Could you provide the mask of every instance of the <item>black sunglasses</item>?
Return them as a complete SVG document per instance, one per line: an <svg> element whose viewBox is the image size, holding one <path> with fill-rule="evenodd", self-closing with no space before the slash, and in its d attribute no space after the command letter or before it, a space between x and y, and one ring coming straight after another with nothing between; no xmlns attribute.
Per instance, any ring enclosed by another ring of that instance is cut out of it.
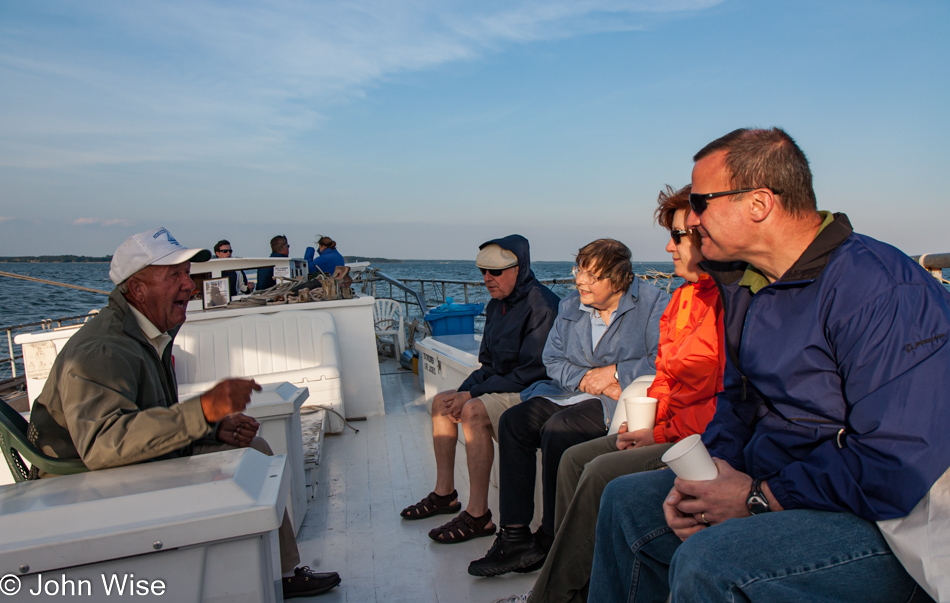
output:
<svg viewBox="0 0 950 603"><path fill-rule="evenodd" d="M691 231L687 230L671 229L670 233L674 244L678 245L681 243L682 237L689 235Z"/></svg>
<svg viewBox="0 0 950 603"><path fill-rule="evenodd" d="M483 277L487 273L491 274L491 276L496 277L501 276L505 269L491 269L479 268Z"/></svg>
<svg viewBox="0 0 950 603"><path fill-rule="evenodd" d="M700 215L707 209L709 200L719 197L745 193L757 190L757 188L749 188L736 190L702 194L691 193L689 196L689 204L691 209L697 216Z"/></svg>
<svg viewBox="0 0 950 603"><path fill-rule="evenodd" d="M231 249L222 249L224 248L220 249L219 248L218 252L227 253L231 253L234 251Z"/></svg>

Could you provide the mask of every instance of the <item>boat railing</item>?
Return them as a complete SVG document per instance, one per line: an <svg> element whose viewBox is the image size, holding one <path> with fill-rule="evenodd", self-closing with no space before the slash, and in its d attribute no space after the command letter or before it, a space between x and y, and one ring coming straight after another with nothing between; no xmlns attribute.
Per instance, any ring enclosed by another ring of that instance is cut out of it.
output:
<svg viewBox="0 0 950 603"><path fill-rule="evenodd" d="M950 269L950 253L940 253L936 254L924 254L910 257L916 262L931 273L936 278L941 281L944 285L950 285L950 281L943 277L943 269Z"/></svg>
<svg viewBox="0 0 950 603"><path fill-rule="evenodd" d="M474 281L447 279L396 278L386 274L375 268L369 268L353 284L361 287L362 292L377 298L393 299L403 305L405 316L410 320L423 318L430 308L443 304L450 297L457 303L487 303L489 296L483 282L479 280ZM652 283L669 292L684 282L673 274L654 271L636 275L643 280ZM551 288L554 293L563 298L575 288L574 278L556 278L552 279L538 279L541 283Z"/></svg>
<svg viewBox="0 0 950 603"><path fill-rule="evenodd" d="M72 326L83 323L99 311L94 310L86 314L50 319L45 319L41 321L0 327L0 332L4 333L7 349L7 356L0 359L0 380L11 379L18 377L18 361L22 361L23 355L15 353L18 346L14 341L15 335L22 333L54 330L60 328Z"/></svg>
<svg viewBox="0 0 950 603"><path fill-rule="evenodd" d="M409 286L403 281L388 275L376 269L371 269L368 271L364 272L360 281L365 285L363 289L365 293L370 293L373 297L377 297L377 283L388 283L388 299L397 299L394 295L394 287L403 293L403 300L396 300L402 302L407 310L406 314L408 317L408 305L413 304L419 307L423 316L428 312L429 307L426 299L424 286L418 291ZM410 293L415 300L410 301L409 297ZM407 279L408 283L413 281ZM370 289L366 290L368 284Z"/></svg>

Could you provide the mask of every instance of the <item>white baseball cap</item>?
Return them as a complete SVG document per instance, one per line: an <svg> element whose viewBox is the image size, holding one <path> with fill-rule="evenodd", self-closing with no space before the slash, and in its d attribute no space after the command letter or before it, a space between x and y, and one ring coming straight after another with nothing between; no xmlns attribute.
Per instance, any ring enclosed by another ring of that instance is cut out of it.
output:
<svg viewBox="0 0 950 603"><path fill-rule="evenodd" d="M151 265L174 265L189 261L203 262L211 259L211 252L205 249L194 249L184 248L163 226L159 228L133 235L124 241L118 248L112 258L109 275L114 284L118 285L139 271Z"/></svg>

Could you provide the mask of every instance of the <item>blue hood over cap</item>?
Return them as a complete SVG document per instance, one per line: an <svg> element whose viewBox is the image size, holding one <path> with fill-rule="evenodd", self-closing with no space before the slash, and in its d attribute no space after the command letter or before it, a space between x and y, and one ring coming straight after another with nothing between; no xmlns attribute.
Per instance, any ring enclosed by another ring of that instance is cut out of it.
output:
<svg viewBox="0 0 950 603"><path fill-rule="evenodd" d="M479 246L480 250L491 244L495 244L511 252L517 257L519 269L518 277L514 288L510 294L502 300L507 305L513 304L525 296L530 289L538 282L530 266L530 248L528 240L524 236L513 234L508 236L488 241Z"/></svg>
<svg viewBox="0 0 950 603"><path fill-rule="evenodd" d="M480 368L475 371L459 386L458 391L468 391L475 397L486 393L519 392L532 383L547 378L542 356L545 341L556 316L559 298L537 280L530 266L529 242L522 235L511 235L485 242L479 249L494 243L516 255L518 262L518 277L511 293L502 300L490 299L485 309L486 321L479 353Z"/></svg>

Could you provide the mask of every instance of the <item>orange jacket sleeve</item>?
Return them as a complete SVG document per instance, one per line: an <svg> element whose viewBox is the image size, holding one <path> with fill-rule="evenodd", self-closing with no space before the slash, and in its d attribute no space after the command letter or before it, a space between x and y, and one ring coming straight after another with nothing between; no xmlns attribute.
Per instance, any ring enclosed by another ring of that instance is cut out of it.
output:
<svg viewBox="0 0 950 603"><path fill-rule="evenodd" d="M713 280L704 274L698 283L685 285L677 290L661 322L661 338L657 361L657 376L647 395L658 399L657 417L653 435L655 443L674 442L694 433L702 433L715 412L717 393L721 390L724 361L721 302Z"/></svg>

